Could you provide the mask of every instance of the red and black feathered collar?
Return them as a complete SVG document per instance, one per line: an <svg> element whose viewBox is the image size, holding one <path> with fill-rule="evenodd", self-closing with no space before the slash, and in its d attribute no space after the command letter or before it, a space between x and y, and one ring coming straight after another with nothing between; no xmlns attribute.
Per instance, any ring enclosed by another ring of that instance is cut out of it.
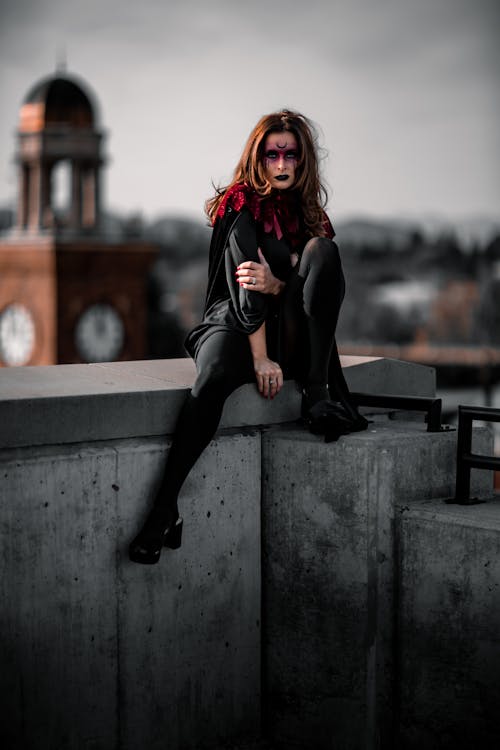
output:
<svg viewBox="0 0 500 750"><path fill-rule="evenodd" d="M294 248L304 244L306 239L302 221L300 203L297 195L292 191L274 191L268 196L263 197L258 195L254 189L243 183L237 183L226 191L217 211L217 218L223 218L229 205L234 211L240 211L244 206L248 208L254 219L262 224L265 232L270 233L274 232L279 240L284 236L289 245Z"/></svg>
<svg viewBox="0 0 500 750"><path fill-rule="evenodd" d="M290 246L295 249L303 246L308 238L304 227L299 196L293 190L281 191L274 191L268 196L262 197L252 188L244 183L237 183L227 190L218 208L216 218L223 218L229 205L234 211L240 211L244 206L248 208L254 219L262 224L265 232L270 233L274 232L277 238L281 239L283 235ZM323 226L326 236L332 239L335 233L325 212Z"/></svg>

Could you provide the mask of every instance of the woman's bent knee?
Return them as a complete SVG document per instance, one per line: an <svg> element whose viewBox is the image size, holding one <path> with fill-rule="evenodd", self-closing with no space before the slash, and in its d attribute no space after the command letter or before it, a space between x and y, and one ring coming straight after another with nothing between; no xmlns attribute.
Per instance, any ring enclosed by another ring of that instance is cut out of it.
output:
<svg viewBox="0 0 500 750"><path fill-rule="evenodd" d="M340 256L337 244L331 239L324 237L313 237L305 245L302 257L307 260L308 263L317 263L338 265L340 262Z"/></svg>

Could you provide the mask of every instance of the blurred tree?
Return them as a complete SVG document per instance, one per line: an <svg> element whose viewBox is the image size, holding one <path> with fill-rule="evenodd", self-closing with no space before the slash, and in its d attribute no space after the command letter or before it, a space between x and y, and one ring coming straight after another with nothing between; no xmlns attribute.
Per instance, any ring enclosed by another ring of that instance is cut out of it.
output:
<svg viewBox="0 0 500 750"><path fill-rule="evenodd" d="M500 346L500 275L486 280L481 288L480 303L478 307L475 327L477 338L481 343L496 346Z"/></svg>

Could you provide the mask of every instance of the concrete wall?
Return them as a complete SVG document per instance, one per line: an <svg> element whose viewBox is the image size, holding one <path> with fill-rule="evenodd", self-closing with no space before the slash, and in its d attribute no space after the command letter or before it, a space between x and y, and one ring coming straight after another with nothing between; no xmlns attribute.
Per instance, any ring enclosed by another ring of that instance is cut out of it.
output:
<svg viewBox="0 0 500 750"><path fill-rule="evenodd" d="M259 734L260 718L260 439L258 434L220 436L201 459L186 486L183 502L185 539L179 551L165 551L159 566L140 566L128 562L127 544L138 528L166 454L167 442L149 439L44 448L6 452L2 457L2 669L0 675L4 747L63 749L156 748L188 748L217 747L220 738Z"/></svg>
<svg viewBox="0 0 500 750"><path fill-rule="evenodd" d="M445 506L442 499L454 495L455 432L427 433L416 423L374 421L367 432L352 435L332 445L299 430L276 430L263 436L263 570L266 694L268 698L267 726L279 747L322 750L390 748L399 731L394 710L399 694L399 666L395 645L408 629L407 621L398 625L399 591L412 592L413 575L394 554L400 544L396 520L422 498L440 498L437 507ZM483 496L491 494L491 475L476 474L474 491ZM476 449L488 452L492 440L488 430L476 431ZM425 582L427 575L425 553L427 542L422 538L418 573ZM416 628L417 615L427 618L418 601L407 617ZM417 660L431 662L435 654L421 645ZM415 675L409 665L402 682L413 687ZM432 689L421 696L428 708L434 701ZM474 602L465 599L462 604L467 612ZM488 624L491 630L500 622L496 616ZM471 556L470 565L477 565L475 556ZM408 721L415 723L415 710ZM411 645L404 653L410 658Z"/></svg>
<svg viewBox="0 0 500 750"><path fill-rule="evenodd" d="M369 430L328 445L299 426L300 396L291 382L272 404L260 398L252 386L243 386L225 405L222 428L185 483L180 505L186 526L181 550L164 550L158 566L139 566L128 562L127 545L140 524L161 473L176 415L195 374L190 360L171 361L13 369L0 371L0 414L1 662L0 679L2 748L45 750L168 748L186 750L230 747L240 738L257 740L263 727L278 746L310 750L385 747L412 748L439 736L443 725L455 726L469 697L475 718L469 729L495 731L487 712L497 698L491 654L500 625L498 607L486 605L498 577L494 554L498 540L495 505L468 507L451 524L442 498L453 494L455 433L426 434L423 421L391 421L377 414ZM433 395L433 371L397 362L352 358L343 361L350 386L360 391ZM425 628L439 634L450 630L448 657L463 665L455 692L471 681L475 686L445 712L431 710L444 683L436 678L441 638L428 638ZM491 492L491 476L476 473L474 490L483 496ZM491 437L483 427L475 432L480 447L486 449ZM464 622L468 638L455 637ZM439 572L446 570L446 599ZM461 595L464 579L474 583Z"/></svg>

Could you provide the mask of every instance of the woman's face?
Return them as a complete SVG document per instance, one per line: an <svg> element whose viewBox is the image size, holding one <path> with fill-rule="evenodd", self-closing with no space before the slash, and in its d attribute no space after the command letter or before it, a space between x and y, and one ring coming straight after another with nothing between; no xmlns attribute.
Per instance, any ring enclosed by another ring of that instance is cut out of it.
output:
<svg viewBox="0 0 500 750"><path fill-rule="evenodd" d="M264 160L265 176L272 187L281 190L286 190L294 185L298 154L297 151L298 146L296 138L294 134L285 130L284 132L271 132L266 138L264 146Z"/></svg>

